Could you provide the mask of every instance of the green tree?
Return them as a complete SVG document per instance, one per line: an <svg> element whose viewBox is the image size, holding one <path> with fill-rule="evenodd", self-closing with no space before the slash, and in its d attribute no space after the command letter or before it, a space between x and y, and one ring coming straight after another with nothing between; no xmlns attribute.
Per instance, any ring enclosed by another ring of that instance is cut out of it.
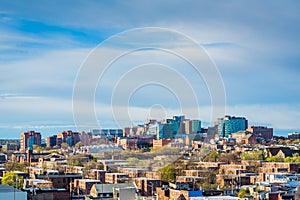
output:
<svg viewBox="0 0 300 200"><path fill-rule="evenodd" d="M288 157L284 158L284 162L291 163L295 163L300 164L300 157L298 153L295 153L295 155L294 153L292 157Z"/></svg>
<svg viewBox="0 0 300 200"><path fill-rule="evenodd" d="M162 175L161 176L161 180L167 182L174 182L176 179L176 168L175 170L174 166L169 165L167 166L166 166L158 170L158 174Z"/></svg>
<svg viewBox="0 0 300 200"><path fill-rule="evenodd" d="M51 154L58 154L60 153L56 150L52 149L49 151Z"/></svg>
<svg viewBox="0 0 300 200"><path fill-rule="evenodd" d="M5 173L5 174L2 179L2 184L7 184L14 187L18 189L22 188L23 184L22 177L18 176L15 172L9 172Z"/></svg>
<svg viewBox="0 0 300 200"><path fill-rule="evenodd" d="M241 189L238 193L238 197L240 198L244 198L246 194L246 190L245 189Z"/></svg>
<svg viewBox="0 0 300 200"><path fill-rule="evenodd" d="M38 153L40 153L42 149L42 147L35 144L33 144L33 150Z"/></svg>
<svg viewBox="0 0 300 200"><path fill-rule="evenodd" d="M217 151L216 152L215 150L211 152L206 156L205 161L210 161L215 162L219 159L220 155Z"/></svg>
<svg viewBox="0 0 300 200"><path fill-rule="evenodd" d="M27 169L25 168L29 166L28 162L18 162L15 160L11 160L13 161L10 161L5 164L4 165L4 169L5 167L6 171L24 171Z"/></svg>
<svg viewBox="0 0 300 200"><path fill-rule="evenodd" d="M134 166L138 164L139 163L139 159L137 158L131 157L127 159L126 158L127 165L132 166Z"/></svg>
<svg viewBox="0 0 300 200"><path fill-rule="evenodd" d="M243 152L240 157L243 160L264 160L265 158L264 159L264 155L263 151L259 151L255 150L256 151Z"/></svg>
<svg viewBox="0 0 300 200"><path fill-rule="evenodd" d="M79 148L83 146L84 146L82 142L81 141L75 144L75 148Z"/></svg>
<svg viewBox="0 0 300 200"><path fill-rule="evenodd" d="M84 159L83 158L81 155L75 155L73 156L69 156L67 159L67 164L73 166L83 166Z"/></svg>
<svg viewBox="0 0 300 200"><path fill-rule="evenodd" d="M230 153L222 153L220 156L219 160L220 162L224 162L228 163L233 162L238 160L238 156L237 153L232 152Z"/></svg>
<svg viewBox="0 0 300 200"><path fill-rule="evenodd" d="M62 149L68 149L68 144L66 143L62 143L61 146Z"/></svg>
<svg viewBox="0 0 300 200"><path fill-rule="evenodd" d="M271 162L283 162L284 160L284 158L277 156L274 156L267 158L266 161Z"/></svg>

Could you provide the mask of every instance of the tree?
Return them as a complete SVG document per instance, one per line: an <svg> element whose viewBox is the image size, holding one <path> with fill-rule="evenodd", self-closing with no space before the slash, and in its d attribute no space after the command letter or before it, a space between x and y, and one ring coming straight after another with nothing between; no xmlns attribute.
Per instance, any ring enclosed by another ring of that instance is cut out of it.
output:
<svg viewBox="0 0 300 200"><path fill-rule="evenodd" d="M237 161L238 159L238 155L236 153L232 152L230 153L224 153L220 155L219 162L225 162L229 164L231 162Z"/></svg>
<svg viewBox="0 0 300 200"><path fill-rule="evenodd" d="M11 161L10 161L5 164L4 165L4 169L5 167L6 171L25 171L27 166L29 166L28 162L18 162L14 160L13 160Z"/></svg>
<svg viewBox="0 0 300 200"><path fill-rule="evenodd" d="M21 188L22 188L23 184L22 177L18 176L15 172L9 172L5 173L5 174L2 179L2 184L7 184L14 187L18 189Z"/></svg>
<svg viewBox="0 0 300 200"><path fill-rule="evenodd" d="M161 180L167 182L174 182L176 179L176 170L173 166L169 165L166 166L158 170L158 174L162 175L161 176Z"/></svg>
<svg viewBox="0 0 300 200"><path fill-rule="evenodd" d="M243 152L240 157L243 160L264 160L265 158L264 159L264 155L263 151L250 151L248 152Z"/></svg>
<svg viewBox="0 0 300 200"><path fill-rule="evenodd" d="M241 189L238 193L238 197L240 198L244 198L246 193L246 190L245 189Z"/></svg>
<svg viewBox="0 0 300 200"><path fill-rule="evenodd" d="M216 174L219 172L215 170L206 170L206 172L204 172L202 176L203 178L202 183L203 181L203 188L208 189L215 189L217 188L216 179Z"/></svg>
<svg viewBox="0 0 300 200"><path fill-rule="evenodd" d="M216 151L215 150L211 152L206 156L205 161L209 161L216 162L217 160L220 156L220 154Z"/></svg>
<svg viewBox="0 0 300 200"><path fill-rule="evenodd" d="M60 153L56 150L53 149L49 151L51 154L58 154Z"/></svg>
<svg viewBox="0 0 300 200"><path fill-rule="evenodd" d="M291 163L295 163L300 164L300 157L298 153L295 153L295 155L294 153L292 157L288 157L284 158L284 162Z"/></svg>
<svg viewBox="0 0 300 200"><path fill-rule="evenodd" d="M35 144L33 144L33 150L38 153L40 153L42 149L42 147Z"/></svg>
<svg viewBox="0 0 300 200"><path fill-rule="evenodd" d="M61 146L62 149L68 149L68 144L66 143L62 143Z"/></svg>
<svg viewBox="0 0 300 200"><path fill-rule="evenodd" d="M283 162L284 160L284 158L277 156L274 156L267 158L266 161L271 162Z"/></svg>
<svg viewBox="0 0 300 200"><path fill-rule="evenodd" d="M79 148L78 149L82 147L83 146L84 146L82 142L81 141L75 144L75 148Z"/></svg>
<svg viewBox="0 0 300 200"><path fill-rule="evenodd" d="M67 159L67 164L73 166L83 166L84 159L83 158L81 155L75 155L73 156L69 156Z"/></svg>
<svg viewBox="0 0 300 200"><path fill-rule="evenodd" d="M132 166L134 166L138 164L139 163L139 159L137 158L131 157L127 159L126 158L127 165Z"/></svg>

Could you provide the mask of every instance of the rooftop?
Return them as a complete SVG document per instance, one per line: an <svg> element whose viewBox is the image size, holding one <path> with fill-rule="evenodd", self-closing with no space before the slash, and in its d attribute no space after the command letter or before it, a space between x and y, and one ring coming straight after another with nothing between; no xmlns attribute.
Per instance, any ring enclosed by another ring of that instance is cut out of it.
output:
<svg viewBox="0 0 300 200"><path fill-rule="evenodd" d="M136 188L136 185L132 183L122 183L120 184L94 184L95 189L96 189L98 194L101 193L112 193L114 188Z"/></svg>
<svg viewBox="0 0 300 200"><path fill-rule="evenodd" d="M22 192L19 190L14 188L14 187L4 184L0 184L0 193L15 192Z"/></svg>

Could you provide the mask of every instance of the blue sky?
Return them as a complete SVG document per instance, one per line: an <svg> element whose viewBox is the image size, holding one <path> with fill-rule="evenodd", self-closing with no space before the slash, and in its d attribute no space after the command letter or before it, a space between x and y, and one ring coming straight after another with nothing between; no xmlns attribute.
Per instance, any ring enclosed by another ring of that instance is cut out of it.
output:
<svg viewBox="0 0 300 200"><path fill-rule="evenodd" d="M82 0L72 1L17 1L1 0L0 6L0 138L17 138L22 131L39 130L44 136L68 129L74 129L72 106L73 85L81 65L92 50L97 45L113 35L133 28L158 27L173 29L191 37L204 48L217 67L223 79L227 99L226 114L248 117L250 124L273 126L278 134L300 130L300 81L299 77L300 71L300 2L296 1L181 1L177 0L151 1L86 1ZM149 51L145 52L136 52L114 63L96 90L95 96L97 117L102 127L116 127L110 108L112 91L124 71L129 70L132 65L151 62L151 60L158 62L162 57L188 79L195 90L199 103L201 120L210 122L210 97L204 82L188 70L180 71L185 65L179 60L161 52ZM153 84L136 90L130 99L128 109L134 122L142 121L149 117L149 110L154 105L158 104L165 108L165 115L180 114L180 102L168 89ZM116 107L125 105L116 103ZM193 119L188 113L182 113ZM107 51L114 51L114 47ZM127 122L128 126L133 122Z"/></svg>

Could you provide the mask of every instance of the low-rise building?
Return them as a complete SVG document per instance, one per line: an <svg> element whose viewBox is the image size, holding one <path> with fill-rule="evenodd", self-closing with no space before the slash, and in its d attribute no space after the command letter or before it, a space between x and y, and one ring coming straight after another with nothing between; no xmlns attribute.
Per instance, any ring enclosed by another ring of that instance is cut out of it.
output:
<svg viewBox="0 0 300 200"><path fill-rule="evenodd" d="M116 184L120 183L124 183L128 182L128 178L129 178L128 174L122 173L106 173L105 176L105 182L107 183Z"/></svg>
<svg viewBox="0 0 300 200"><path fill-rule="evenodd" d="M24 184L25 188L29 187L42 188L53 188L53 183L51 181L38 179L24 179Z"/></svg>
<svg viewBox="0 0 300 200"><path fill-rule="evenodd" d="M75 179L73 183L73 185L71 185L71 191L78 192L76 191L81 191L81 194L84 195L89 195L91 189L94 184L100 184L100 181L99 180L87 179Z"/></svg>
<svg viewBox="0 0 300 200"><path fill-rule="evenodd" d="M255 144L257 143L257 139L255 135L251 132L247 131L239 131L231 134L231 138L232 138L236 139L236 143L240 145L244 144L249 145Z"/></svg>
<svg viewBox="0 0 300 200"><path fill-rule="evenodd" d="M136 178L140 177L145 176L147 170L141 168L127 167L119 167L118 170L120 173L128 174L129 178Z"/></svg>
<svg viewBox="0 0 300 200"><path fill-rule="evenodd" d="M98 180L101 182L99 183L105 183L105 174L108 173L104 170L103 170L91 169L93 170L89 170L89 172L87 176L89 177L87 178Z"/></svg>
<svg viewBox="0 0 300 200"><path fill-rule="evenodd" d="M172 140L170 139L153 139L153 149L162 148L160 147L166 146L171 143Z"/></svg>
<svg viewBox="0 0 300 200"><path fill-rule="evenodd" d="M273 128L269 128L264 126L251 126L247 128L247 132L248 131L252 133L258 137L261 137L265 139L266 140L271 140L273 137Z"/></svg>
<svg viewBox="0 0 300 200"><path fill-rule="evenodd" d="M53 183L53 187L56 188L64 188L68 190L69 190L71 181L72 182L74 182L75 179L83 179L82 174L69 173L65 174L64 172L61 172L57 173L48 173L44 174L36 175L36 179L42 179L51 181Z"/></svg>
<svg viewBox="0 0 300 200"><path fill-rule="evenodd" d="M90 192L91 199L109 198L111 199L128 200L135 199L136 197L136 189L137 189L135 185L131 183L124 183L122 184L94 184Z"/></svg>
<svg viewBox="0 0 300 200"><path fill-rule="evenodd" d="M135 181L140 196L154 196L155 192L157 187L161 187L161 180L157 179L143 178L136 178Z"/></svg>
<svg viewBox="0 0 300 200"><path fill-rule="evenodd" d="M126 138L122 139L118 139L117 144L122 146L123 149L131 149L129 150L137 149L138 147L138 141L137 139L129 138Z"/></svg>

